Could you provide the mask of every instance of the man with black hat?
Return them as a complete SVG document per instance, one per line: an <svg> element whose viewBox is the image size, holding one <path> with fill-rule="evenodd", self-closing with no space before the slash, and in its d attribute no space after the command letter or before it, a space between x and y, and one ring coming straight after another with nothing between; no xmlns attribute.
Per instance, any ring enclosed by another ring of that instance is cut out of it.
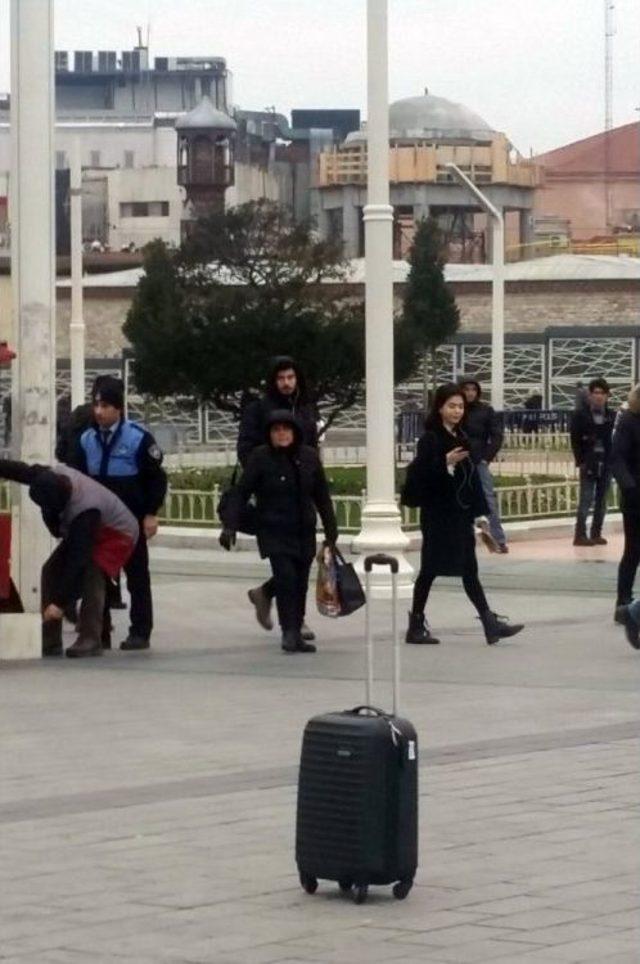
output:
<svg viewBox="0 0 640 964"><path fill-rule="evenodd" d="M117 496L98 483L72 468L64 465L47 466L0 459L0 478L28 485L30 498L41 508L43 520L50 531L60 542L42 568L43 656L62 656L62 620L65 608L81 599L77 640L66 651L66 656L75 658L102 655L104 642L104 616L107 579L114 577L122 566L127 564L138 538L139 528L136 519Z"/></svg>
<svg viewBox="0 0 640 964"><path fill-rule="evenodd" d="M303 371L292 357L284 355L274 359L267 377L264 396L249 403L243 411L239 431L237 446L237 459L244 469L251 453L258 447L263 445L270 417L274 411L288 412L295 417L301 436L301 443L316 449L319 443L317 430L318 414L316 407L309 397ZM273 627L271 608L275 593L275 582L272 577L260 586L248 591L248 597L255 609L256 617L262 627L270 631ZM315 635L304 622L301 629L302 639L308 642L315 639Z"/></svg>
<svg viewBox="0 0 640 964"><path fill-rule="evenodd" d="M117 494L138 520L140 529L138 541L130 559L124 568L131 601L130 612L131 624L129 634L119 647L124 650L143 650L149 648L153 623L152 602L147 541L156 534L158 526L157 515L166 495L167 478L162 466L163 454L152 435L139 424L124 418L124 386L120 379L110 377L102 380L96 388L93 399L93 414L94 424L82 433L77 450L76 466Z"/></svg>

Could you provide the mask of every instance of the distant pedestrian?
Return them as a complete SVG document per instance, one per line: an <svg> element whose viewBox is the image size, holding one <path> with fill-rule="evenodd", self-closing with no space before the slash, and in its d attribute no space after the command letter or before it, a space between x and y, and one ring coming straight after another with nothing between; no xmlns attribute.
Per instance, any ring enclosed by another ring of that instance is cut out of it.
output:
<svg viewBox="0 0 640 964"><path fill-rule="evenodd" d="M317 408L309 396L304 372L295 360L287 355L275 357L267 376L264 396L250 401L243 407L237 444L237 454L240 464L245 467L252 452L264 443L267 427L271 414L275 411L287 411L294 415L301 431L303 445L317 449L319 443L317 426L318 422ZM264 629L269 630L273 628L271 613L272 602L275 595L275 583L273 577L260 586L248 591L249 600L254 607L257 620ZM301 632L304 640L312 641L316 636L303 621Z"/></svg>
<svg viewBox="0 0 640 964"><path fill-rule="evenodd" d="M302 428L290 410L275 410L268 415L264 438L266 443L254 449L247 462L239 484L232 494L227 525L219 538L223 547L229 549L234 542L242 510L253 495L256 499L256 523L258 547L263 558L269 558L273 575L273 584L282 636L282 649L286 652L314 653L317 647L302 638L302 632L310 567L316 552L316 511L320 514L327 544L334 545L337 539L337 525L326 477L317 450L304 444Z"/></svg>
<svg viewBox="0 0 640 964"><path fill-rule="evenodd" d="M507 538L501 522L493 477L489 466L494 460L502 447L504 434L502 415L495 412L492 406L482 400L482 390L480 382L476 378L462 377L459 383L466 401L465 414L462 427L469 440L471 458L476 466L488 508L488 516L490 533L497 544L499 553L508 554Z"/></svg>
<svg viewBox="0 0 640 964"><path fill-rule="evenodd" d="M409 468L403 494L403 503L421 508L422 547L420 569L414 588L413 600L405 642L416 644L439 643L438 639L432 636L425 618L425 608L433 582L439 576L461 576L466 594L480 616L488 645L518 633L524 628L522 624L510 624L491 610L479 579L474 524L487 514L488 509L477 468L470 456L471 441L461 427L465 411L465 398L459 385L449 384L438 387L425 426L425 431L419 441L416 458Z"/></svg>
<svg viewBox="0 0 640 964"><path fill-rule="evenodd" d="M577 400L576 409L572 415L570 429L571 446L579 473L580 488L573 545L585 547L607 544L607 540L601 535L607 506L607 499L611 481L611 450L615 413L607 407L611 391L605 378L595 378L590 381L587 391ZM593 506L593 511L590 534L587 534L587 517Z"/></svg>
<svg viewBox="0 0 640 964"><path fill-rule="evenodd" d="M613 434L611 468L620 489L624 532L624 548L618 571L616 611L615 616L617 622L623 621L619 608L627 606L632 602L634 581L640 560L640 383L629 393L628 408L618 416Z"/></svg>
<svg viewBox="0 0 640 964"><path fill-rule="evenodd" d="M153 621L151 586L149 568L148 541L156 534L158 527L158 513L166 496L167 478L162 466L163 454L150 432L140 425L124 417L124 386L119 378L107 378L97 386L93 400L93 424L82 433L77 449L76 464L79 469L97 480L117 494L138 520L140 528L140 535L134 551L125 569L130 600L130 628L127 638L119 645L122 650L143 650L149 648Z"/></svg>
<svg viewBox="0 0 640 964"><path fill-rule="evenodd" d="M0 459L0 478L28 485L30 498L41 508L43 520L54 537L61 540L42 568L43 656L62 656L62 620L65 608L81 599L77 640L65 651L68 657L101 656L104 642L104 622L107 579L113 577L130 558L138 537L138 522L117 496L98 483L68 466L58 465L51 467Z"/></svg>

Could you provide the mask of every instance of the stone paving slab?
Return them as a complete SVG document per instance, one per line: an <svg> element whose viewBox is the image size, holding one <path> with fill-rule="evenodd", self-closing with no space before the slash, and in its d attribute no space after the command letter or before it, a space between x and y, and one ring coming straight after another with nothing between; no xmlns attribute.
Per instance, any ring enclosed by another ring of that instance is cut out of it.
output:
<svg viewBox="0 0 640 964"><path fill-rule="evenodd" d="M257 964L392 961L407 964L474 962L631 964L638 960L638 843L639 660L611 621L610 600L603 594L582 592L581 580L566 569L564 591L533 593L505 578L492 593L498 611L526 615L527 630L509 644L486 648L467 602L448 585L437 588L430 615L444 641L439 648L405 647L403 705L420 736L420 870L409 899L395 902L386 888L373 889L368 903L358 908L326 881L312 898L300 891L293 858L297 760L303 723L313 713L355 704L362 696L362 618L328 621L309 615L322 637L315 658L283 656L274 635L262 634L246 608L246 582L161 578L156 581L158 628L150 654L107 654L102 660L0 665L0 722L3 744L0 790L0 961L24 964L91 962ZM380 648L389 629L382 603L376 615ZM379 674L387 672L390 661L380 653Z"/></svg>

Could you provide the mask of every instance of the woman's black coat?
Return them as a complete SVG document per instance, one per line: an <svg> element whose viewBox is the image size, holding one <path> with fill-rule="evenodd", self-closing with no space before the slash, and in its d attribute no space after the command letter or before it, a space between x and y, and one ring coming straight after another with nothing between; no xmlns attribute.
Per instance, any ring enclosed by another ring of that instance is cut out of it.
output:
<svg viewBox="0 0 640 964"><path fill-rule="evenodd" d="M423 535L423 566L435 575L454 576L464 575L473 561L475 546L474 519L489 512L477 471L470 458L457 463L452 476L447 469L446 456L449 451L460 446L468 447L468 440L460 429L454 436L439 423L427 430L418 442L416 458L410 469L412 494L411 503L421 506L421 527Z"/></svg>
<svg viewBox="0 0 640 964"><path fill-rule="evenodd" d="M256 499L257 542L262 557L285 554L308 558L315 554L317 511L320 515L327 541L334 543L337 538L337 524L326 478L317 450L303 444L284 448L276 448L267 444L260 446L251 453L242 477L230 500L228 528L237 529L241 511L253 494Z"/></svg>

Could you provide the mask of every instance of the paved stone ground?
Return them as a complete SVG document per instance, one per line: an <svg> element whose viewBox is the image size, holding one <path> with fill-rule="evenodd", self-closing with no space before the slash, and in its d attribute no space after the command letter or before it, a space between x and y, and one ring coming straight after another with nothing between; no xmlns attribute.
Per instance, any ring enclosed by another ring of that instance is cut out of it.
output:
<svg viewBox="0 0 640 964"><path fill-rule="evenodd" d="M474 962L631 964L638 958L638 867L640 860L637 694L640 660L611 621L612 560L593 565L562 558L551 541L547 550L483 563L496 610L527 619L527 630L510 643L487 648L468 603L449 580L436 589L430 617L444 643L438 648L403 647L404 711L417 725L421 743L421 862L415 889L405 902L394 901L386 887L373 890L368 903L358 908L326 882L312 898L299 889L293 858L296 765L302 727L311 714L358 703L362 695L361 615L339 622L310 618L323 637L316 657L286 656L253 622L245 606L247 582L157 577L158 629L151 654L107 654L102 660L0 665L1 776L0 789L0 961L42 964L95 962L257 964L308 962L468 964ZM388 624L382 602L375 617L381 642ZM387 701L380 683L376 699Z"/></svg>

